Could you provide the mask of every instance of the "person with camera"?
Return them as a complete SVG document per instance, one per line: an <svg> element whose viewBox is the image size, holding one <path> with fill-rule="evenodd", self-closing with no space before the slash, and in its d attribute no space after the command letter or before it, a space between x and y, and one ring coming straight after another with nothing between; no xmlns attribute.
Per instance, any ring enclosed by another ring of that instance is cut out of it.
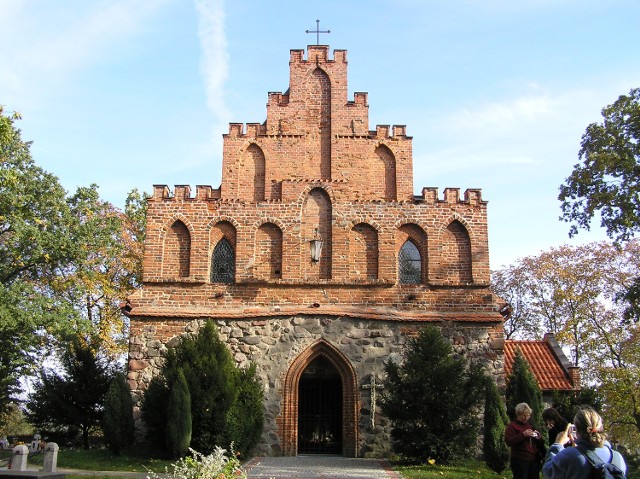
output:
<svg viewBox="0 0 640 479"><path fill-rule="evenodd" d="M511 448L510 461L510 465L513 475L513 479L539 479L540 465L540 460L544 455L544 440L541 434L529 421L532 411L530 407L527 403L520 403L515 408L515 420L511 421L506 428L504 437L507 445Z"/></svg>
<svg viewBox="0 0 640 479"><path fill-rule="evenodd" d="M549 449L542 470L545 479L590 479L594 469L603 467L607 468L612 476L620 478L625 477L626 471L626 464L623 457L616 451L612 450L604 432L602 419L598 413L592 409L583 409L576 414L573 425L569 424L565 430L560 432L555 438L555 442ZM566 447L562 445L570 440L576 447Z"/></svg>
<svg viewBox="0 0 640 479"><path fill-rule="evenodd" d="M546 409L542 413L542 418L546 425L548 429L548 444L552 445L555 441L558 434L567 429L568 421L562 417L556 409L551 407ZM563 445L566 447L571 446L571 442L569 441Z"/></svg>

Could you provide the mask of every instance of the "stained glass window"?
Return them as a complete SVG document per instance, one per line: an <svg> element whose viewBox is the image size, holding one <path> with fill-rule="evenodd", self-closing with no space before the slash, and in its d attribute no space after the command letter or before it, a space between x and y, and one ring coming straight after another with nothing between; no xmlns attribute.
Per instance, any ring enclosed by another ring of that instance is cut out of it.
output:
<svg viewBox="0 0 640 479"><path fill-rule="evenodd" d="M231 244L227 239L223 238L218 243L214 249L212 257L211 282L218 283L234 283L235 279L235 252Z"/></svg>
<svg viewBox="0 0 640 479"><path fill-rule="evenodd" d="M421 276L422 266L421 255L415 244L411 241L407 240L400 249L398 260L399 268L399 282L402 284L420 284L422 275Z"/></svg>

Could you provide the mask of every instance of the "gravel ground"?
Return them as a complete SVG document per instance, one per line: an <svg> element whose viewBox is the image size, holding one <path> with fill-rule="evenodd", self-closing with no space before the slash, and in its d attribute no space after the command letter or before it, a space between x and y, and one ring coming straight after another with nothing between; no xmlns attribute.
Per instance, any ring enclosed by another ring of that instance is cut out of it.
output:
<svg viewBox="0 0 640 479"><path fill-rule="evenodd" d="M398 479L402 477L391 469L386 461L377 459L346 458L339 456L319 456L314 455L304 456L299 455L295 457L255 457L245 465L250 479L266 479L270 478L281 479L316 478L347 479Z"/></svg>

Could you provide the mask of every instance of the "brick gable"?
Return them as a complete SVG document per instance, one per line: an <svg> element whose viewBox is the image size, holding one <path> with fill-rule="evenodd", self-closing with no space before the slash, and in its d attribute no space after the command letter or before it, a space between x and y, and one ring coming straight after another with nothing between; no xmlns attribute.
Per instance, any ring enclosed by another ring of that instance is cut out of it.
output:
<svg viewBox="0 0 640 479"><path fill-rule="evenodd" d="M413 194L412 140L404 125L379 125L369 131L367 93L355 93L352 101L347 98L347 51L335 50L332 59L326 46L309 46L307 51L291 50L289 91L268 93L266 120L263 124L230 124L223 143L222 182L219 188L197 185L193 195L190 186L155 185L148 207L143 286L129 298L128 310L131 318L129 380L137 400L162 363L162 352L176 343L182 333L194 331L207 319L214 319L239 365L255 362L266 389L267 424L260 450L265 454L295 454L296 383L309 361L319 354L335 363L341 377L349 416L343 417L345 455L380 454L389 446L388 423L376 421L384 431L366 431L367 420L357 415L366 410L368 395L359 387L380 371L385 358L400 356L406 338L427 322L440 324L459 352L482 361L500 384L503 379L502 350L502 318L497 310L497 300L489 289L489 259L487 229L487 205L478 189L445 189L441 197L436 188L424 188L419 196ZM403 285L398 279L398 253L408 240L419 250L419 282ZM320 237L324 242L319 262L310 258L310 240ZM233 279L227 282L224 275L229 248L233 254Z"/></svg>

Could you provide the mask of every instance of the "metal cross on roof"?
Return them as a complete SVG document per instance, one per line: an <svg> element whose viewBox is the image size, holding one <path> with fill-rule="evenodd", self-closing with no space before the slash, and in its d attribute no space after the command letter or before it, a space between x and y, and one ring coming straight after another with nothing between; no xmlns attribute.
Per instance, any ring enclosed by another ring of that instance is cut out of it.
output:
<svg viewBox="0 0 640 479"><path fill-rule="evenodd" d="M310 33L316 33L317 37L317 45L319 45L319 34L321 33L325 33L329 34L330 32L330 30L322 31L319 29L319 24L320 20L316 20L317 26L315 31L306 30L305 33L309 34Z"/></svg>

